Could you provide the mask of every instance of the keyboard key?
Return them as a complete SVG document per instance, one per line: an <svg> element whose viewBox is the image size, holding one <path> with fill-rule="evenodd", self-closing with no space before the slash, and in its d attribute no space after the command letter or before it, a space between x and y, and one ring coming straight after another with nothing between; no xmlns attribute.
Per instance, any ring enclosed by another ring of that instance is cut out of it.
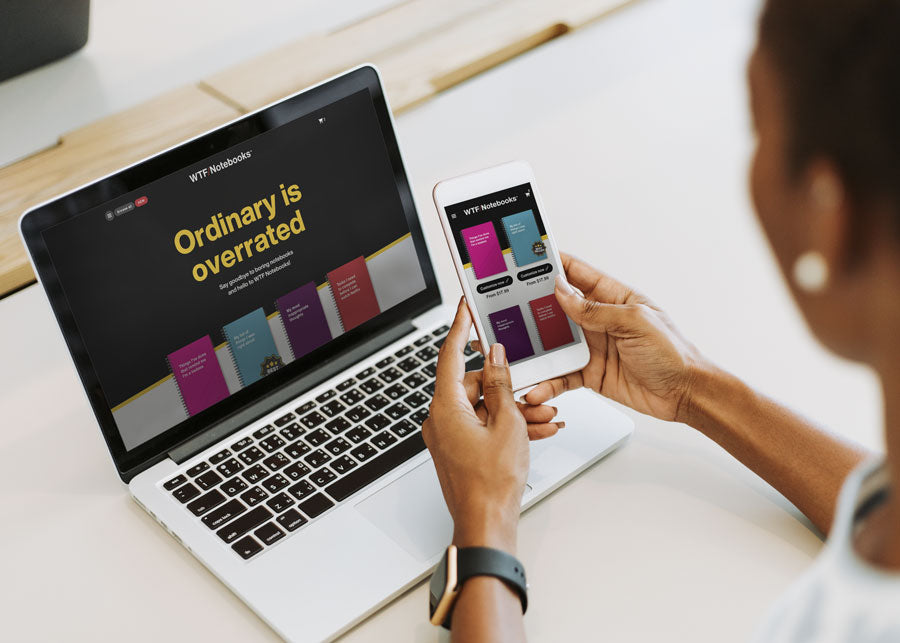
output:
<svg viewBox="0 0 900 643"><path fill-rule="evenodd" d="M286 425L295 419L295 416L291 413L287 413L274 421L275 426L282 427ZM259 439L264 436L257 436L254 433L254 437L258 437L256 438Z"/></svg>
<svg viewBox="0 0 900 643"><path fill-rule="evenodd" d="M405 437L418 430L418 427L408 420L404 419L399 421L391 427L391 431L396 435L401 438Z"/></svg>
<svg viewBox="0 0 900 643"><path fill-rule="evenodd" d="M391 422L388 418L381 414L378 414L370 418L365 421L366 426L373 431L379 431L387 427Z"/></svg>
<svg viewBox="0 0 900 643"><path fill-rule="evenodd" d="M304 459L311 467L316 468L327 462L331 459L331 456L321 449L317 449L304 458Z"/></svg>
<svg viewBox="0 0 900 643"><path fill-rule="evenodd" d="M484 365L484 357L479 354L469 359L466 363L466 371L468 372L481 370Z"/></svg>
<svg viewBox="0 0 900 643"><path fill-rule="evenodd" d="M427 395L419 391L416 391L404 398L404 403L409 406L413 408L417 408L429 403L430 399Z"/></svg>
<svg viewBox="0 0 900 643"><path fill-rule="evenodd" d="M271 453L275 451L286 444L285 440L276 434L272 434L258 443L266 450L264 451Z"/></svg>
<svg viewBox="0 0 900 643"><path fill-rule="evenodd" d="M334 417L347 408L338 400L332 400L327 403L322 405L319 410L323 411L328 417Z"/></svg>
<svg viewBox="0 0 900 643"><path fill-rule="evenodd" d="M295 409L295 413L299 416L307 413L313 410L316 406L316 402L312 400Z"/></svg>
<svg viewBox="0 0 900 643"><path fill-rule="evenodd" d="M371 443L380 449L385 449L397 442L397 438L386 430L372 437Z"/></svg>
<svg viewBox="0 0 900 643"><path fill-rule="evenodd" d="M435 390L435 382L431 382L425 386L422 390L428 395L433 397Z"/></svg>
<svg viewBox="0 0 900 643"><path fill-rule="evenodd" d="M295 501L284 491L273 496L265 504L276 514L281 512L294 504Z"/></svg>
<svg viewBox="0 0 900 643"><path fill-rule="evenodd" d="M360 384L359 388L365 393L369 395L374 393L384 387L384 385L381 381L376 378L372 378Z"/></svg>
<svg viewBox="0 0 900 643"><path fill-rule="evenodd" d="M340 396L340 398L346 405L351 406L361 401L365 396L362 392L357 389L352 389L347 391Z"/></svg>
<svg viewBox="0 0 900 643"><path fill-rule="evenodd" d="M315 398L317 402L322 403L326 402L332 398L336 395L336 391L332 389L329 389L319 395Z"/></svg>
<svg viewBox="0 0 900 643"><path fill-rule="evenodd" d="M240 497L247 505L251 507L263 501L269 496L261 487L257 486L241 494Z"/></svg>
<svg viewBox="0 0 900 643"><path fill-rule="evenodd" d="M374 456L379 452L370 444L366 443L361 445L350 452L355 458L361 461L366 461Z"/></svg>
<svg viewBox="0 0 900 643"><path fill-rule="evenodd" d="M285 533L273 523L267 523L255 531L254 530L254 535L267 546L272 544L284 537Z"/></svg>
<svg viewBox="0 0 900 643"><path fill-rule="evenodd" d="M325 447L326 450L333 455L339 455L351 447L351 443L341 437L339 437L329 442Z"/></svg>
<svg viewBox="0 0 900 643"><path fill-rule="evenodd" d="M433 342L432 344L438 351L446 340L446 337L441 337Z"/></svg>
<svg viewBox="0 0 900 643"><path fill-rule="evenodd" d="M371 435L371 432L367 429L361 426L354 428L346 433L345 437L355 444L361 443Z"/></svg>
<svg viewBox="0 0 900 643"><path fill-rule="evenodd" d="M356 374L356 379L360 381L370 377L375 374L376 370L374 367L369 367L364 370Z"/></svg>
<svg viewBox="0 0 900 643"><path fill-rule="evenodd" d="M393 448L386 451L343 476L339 478L324 490L339 502L344 500L388 472L393 470L397 467L425 449L425 445L420 433L417 433L400 442ZM372 448L367 444L357 448L367 447ZM305 511L301 503L300 509Z"/></svg>
<svg viewBox="0 0 900 643"><path fill-rule="evenodd" d="M346 418L353 423L358 423L371 415L371 411L361 405L352 408L345 413Z"/></svg>
<svg viewBox="0 0 900 643"><path fill-rule="evenodd" d="M416 356L424 362L427 362L437 357L439 351L432 346L426 346L415 353Z"/></svg>
<svg viewBox="0 0 900 643"><path fill-rule="evenodd" d="M445 336L449 331L449 325L443 325L432 332L433 337L438 337Z"/></svg>
<svg viewBox="0 0 900 643"><path fill-rule="evenodd" d="M295 509L290 509L276 518L276 521L285 529L291 533L307 522L307 520Z"/></svg>
<svg viewBox="0 0 900 643"><path fill-rule="evenodd" d="M227 458L232 455L231 450L225 449L211 456L209 460L211 464L215 465L221 462Z"/></svg>
<svg viewBox="0 0 900 643"><path fill-rule="evenodd" d="M172 491L174 496L181 504L186 503L200 494L200 490L192 484L188 483Z"/></svg>
<svg viewBox="0 0 900 643"><path fill-rule="evenodd" d="M241 514L248 510L239 500L234 499L214 510L201 518L202 522L207 525L210 529L216 529Z"/></svg>
<svg viewBox="0 0 900 643"><path fill-rule="evenodd" d="M302 480L288 489L288 492L295 496L299 501L315 492L315 487L307 480Z"/></svg>
<svg viewBox="0 0 900 643"><path fill-rule="evenodd" d="M254 446L238 454L238 456L244 463L248 465L252 464L265 456L265 454L258 447Z"/></svg>
<svg viewBox="0 0 900 643"><path fill-rule="evenodd" d="M383 369L393 362L394 358L389 355L375 364L376 368Z"/></svg>
<svg viewBox="0 0 900 643"><path fill-rule="evenodd" d="M247 484L239 478L235 477L222 484L220 488L231 497L236 495L247 488Z"/></svg>
<svg viewBox="0 0 900 643"><path fill-rule="evenodd" d="M401 358L412 352L414 349L414 347L410 345L404 347L399 350L394 354L397 358Z"/></svg>
<svg viewBox="0 0 900 643"><path fill-rule="evenodd" d="M336 478L336 474L326 467L323 467L312 474L309 479L316 485L320 487L324 486Z"/></svg>
<svg viewBox="0 0 900 643"><path fill-rule="evenodd" d="M405 386L411 389L414 389L426 383L428 380L421 372L416 372L411 374L402 380Z"/></svg>
<svg viewBox="0 0 900 643"><path fill-rule="evenodd" d="M405 372L409 373L418 369L421 364L418 360L411 356L403 360L396 365Z"/></svg>
<svg viewBox="0 0 900 643"><path fill-rule="evenodd" d="M350 378L340 383L336 386L337 390L341 392L346 390L353 386L356 382L356 379Z"/></svg>
<svg viewBox="0 0 900 643"><path fill-rule="evenodd" d="M303 441L298 441L285 448L284 452L293 459L298 459L304 454L310 451L311 447Z"/></svg>
<svg viewBox="0 0 900 643"><path fill-rule="evenodd" d="M263 547L255 540L251 536L247 536L232 544L232 549L244 559L247 560L263 550Z"/></svg>
<svg viewBox="0 0 900 643"><path fill-rule="evenodd" d="M476 351L472 349L469 342L467 342L464 347L463 351L465 356L469 356L473 355Z"/></svg>
<svg viewBox="0 0 900 643"><path fill-rule="evenodd" d="M248 468L241 474L244 479L251 484L255 484L261 481L270 475L270 471L261 465L259 463Z"/></svg>
<svg viewBox="0 0 900 643"><path fill-rule="evenodd" d="M275 474L262 483L262 486L271 493L276 493L290 484L289 482L285 477L280 474Z"/></svg>
<svg viewBox="0 0 900 643"><path fill-rule="evenodd" d="M315 518L323 513L330 508L334 506L334 503L322 494L316 494L305 501L299 504L299 508L310 518Z"/></svg>
<svg viewBox="0 0 900 643"><path fill-rule="evenodd" d="M342 417L339 417L327 423L326 423L325 427L333 434L338 434L344 431L352 426L350 422L346 419Z"/></svg>
<svg viewBox="0 0 900 643"><path fill-rule="evenodd" d="M209 471L197 477L194 482L202 489L206 490L216 486L224 479L214 471Z"/></svg>
<svg viewBox="0 0 900 643"><path fill-rule="evenodd" d="M414 345L417 346L422 346L427 343L431 341L431 337L427 335L414 340Z"/></svg>
<svg viewBox="0 0 900 643"><path fill-rule="evenodd" d="M346 455L343 455L332 462L331 466L334 471L341 475L353 468L358 466L355 460Z"/></svg>
<svg viewBox="0 0 900 643"><path fill-rule="evenodd" d="M428 377L433 378L436 376L436 369L437 371L436 363L430 363L423 367L422 372L425 373Z"/></svg>
<svg viewBox="0 0 900 643"><path fill-rule="evenodd" d="M274 427L270 425L266 425L261 428L253 433L252 435L257 441L274 431Z"/></svg>
<svg viewBox="0 0 900 643"><path fill-rule="evenodd" d="M382 395L378 394L365 401L365 405L373 411L378 411L390 404L390 400Z"/></svg>
<svg viewBox="0 0 900 643"><path fill-rule="evenodd" d="M392 367L380 373L379 376L384 382L390 383L402 377L403 373L395 367Z"/></svg>
<svg viewBox="0 0 900 643"><path fill-rule="evenodd" d="M222 493L214 489L197 498L188 504L187 507L195 516L200 516L225 501L226 497Z"/></svg>
<svg viewBox="0 0 900 643"><path fill-rule="evenodd" d="M251 437L247 436L232 445L231 448L234 452L239 452L253 444L253 441Z"/></svg>
<svg viewBox="0 0 900 643"><path fill-rule="evenodd" d="M306 465L301 462L296 462L283 470L282 474L286 476L291 480L298 480L311 471Z"/></svg>
<svg viewBox="0 0 900 643"><path fill-rule="evenodd" d="M301 428L297 423L291 423L284 428L280 432L283 437L289 442L295 440L305 433L305 429Z"/></svg>
<svg viewBox="0 0 900 643"><path fill-rule="evenodd" d="M410 390L403 385L399 383L390 387L384 391L385 395L394 400L396 400L407 394Z"/></svg>
<svg viewBox="0 0 900 643"><path fill-rule="evenodd" d="M188 479L183 475L178 475L163 484L163 488L168 491L171 491L177 487L185 483Z"/></svg>
<svg viewBox="0 0 900 643"><path fill-rule="evenodd" d="M254 528L271 518L273 514L262 506L257 507L242 515L218 531L217 533L221 539L227 543L230 543Z"/></svg>
<svg viewBox="0 0 900 643"><path fill-rule="evenodd" d="M429 412L427 408L423 408L418 410L410 416L410 420L416 424L416 425L421 426L428 417L429 416Z"/></svg>
<svg viewBox="0 0 900 643"><path fill-rule="evenodd" d="M244 468L236 459L230 458L216 467L220 474L227 478L233 476Z"/></svg>
<svg viewBox="0 0 900 643"><path fill-rule="evenodd" d="M312 429L318 426L326 420L326 417L320 413L315 411L301 418L301 423L308 429Z"/></svg>
<svg viewBox="0 0 900 643"><path fill-rule="evenodd" d="M401 403L397 403L385 409L385 414L389 417L394 420L398 420L405 415L410 412L410 409Z"/></svg>
<svg viewBox="0 0 900 643"><path fill-rule="evenodd" d="M331 436L328 433L321 429L317 429L309 433L308 433L305 439L311 446L315 447L325 443L325 442L329 440Z"/></svg>
<svg viewBox="0 0 900 643"><path fill-rule="evenodd" d="M191 477L195 477L204 471L208 470L210 465L206 462L201 462L196 465L188 469L186 473Z"/></svg>
<svg viewBox="0 0 900 643"><path fill-rule="evenodd" d="M286 466L291 462L290 458L281 452L277 452L262 462L264 465L273 471L276 471Z"/></svg>

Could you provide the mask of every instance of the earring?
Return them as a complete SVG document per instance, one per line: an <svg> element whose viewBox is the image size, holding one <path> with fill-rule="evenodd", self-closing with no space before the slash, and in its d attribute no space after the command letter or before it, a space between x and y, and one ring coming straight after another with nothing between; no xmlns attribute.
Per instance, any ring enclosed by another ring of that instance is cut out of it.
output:
<svg viewBox="0 0 900 643"><path fill-rule="evenodd" d="M799 288L809 293L820 293L826 288L829 277L829 267L824 257L821 253L814 251L808 251L800 256L796 261L793 268L793 277L796 284Z"/></svg>

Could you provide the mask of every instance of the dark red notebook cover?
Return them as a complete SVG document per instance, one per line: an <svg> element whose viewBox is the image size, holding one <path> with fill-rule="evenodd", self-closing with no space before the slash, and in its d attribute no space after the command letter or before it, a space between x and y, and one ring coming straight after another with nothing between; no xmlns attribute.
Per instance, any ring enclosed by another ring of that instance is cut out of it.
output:
<svg viewBox="0 0 900 643"><path fill-rule="evenodd" d="M332 291L344 329L348 331L377 315L380 311L374 290L364 257L361 256L326 274Z"/></svg>
<svg viewBox="0 0 900 643"><path fill-rule="evenodd" d="M544 350L548 351L572 342L573 336L569 321L557 300L554 293L529 302Z"/></svg>

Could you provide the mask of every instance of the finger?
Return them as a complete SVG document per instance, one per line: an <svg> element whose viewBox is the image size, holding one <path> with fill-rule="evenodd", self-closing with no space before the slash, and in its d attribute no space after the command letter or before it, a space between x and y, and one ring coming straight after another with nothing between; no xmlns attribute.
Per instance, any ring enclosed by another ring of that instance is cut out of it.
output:
<svg viewBox="0 0 900 643"><path fill-rule="evenodd" d="M452 325L440 349L437 364L435 398L439 399L445 395L456 394L460 392L465 372L465 358L463 350L468 339L471 323L471 319L465 301L461 299Z"/></svg>
<svg viewBox="0 0 900 643"><path fill-rule="evenodd" d="M483 379L484 403L491 417L496 417L513 413L519 413L513 396L510 373L505 351L503 344L495 343L490 348L488 359L484 362Z"/></svg>
<svg viewBox="0 0 900 643"><path fill-rule="evenodd" d="M463 385L469 402L474 406L482 396L482 381L483 371L479 370L466 372L463 379Z"/></svg>
<svg viewBox="0 0 900 643"><path fill-rule="evenodd" d="M568 282L583 292L589 298L604 303L625 303L633 300L639 303L646 303L642 295L610 276L598 270L587 263L569 254L561 253L562 262Z"/></svg>
<svg viewBox="0 0 900 643"><path fill-rule="evenodd" d="M472 350L483 355L484 353L482 349L480 341L476 339L469 342L469 345Z"/></svg>
<svg viewBox="0 0 900 643"><path fill-rule="evenodd" d="M525 395L525 401L530 405L541 405L569 390L580 388L584 385L583 376L580 371L560 377L545 381L539 384Z"/></svg>
<svg viewBox="0 0 900 643"><path fill-rule="evenodd" d="M533 424L527 424L528 436L530 440L535 441L545 439L553 436L561 429L565 428L565 422L559 422L557 423Z"/></svg>
<svg viewBox="0 0 900 643"><path fill-rule="evenodd" d="M557 408L547 405L534 405L517 403L519 409L527 423L540 424L551 422L558 412Z"/></svg>
<svg viewBox="0 0 900 643"><path fill-rule="evenodd" d="M605 303L586 298L578 292L559 274L556 281L555 295L564 312L577 324L585 330L599 332L629 332L638 330L643 319L643 311L647 307L642 304L615 304Z"/></svg>

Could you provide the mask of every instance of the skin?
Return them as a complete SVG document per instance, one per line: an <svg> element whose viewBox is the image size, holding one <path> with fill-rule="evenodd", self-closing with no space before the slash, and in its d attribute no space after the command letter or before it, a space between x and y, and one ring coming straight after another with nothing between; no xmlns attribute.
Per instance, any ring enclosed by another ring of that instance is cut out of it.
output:
<svg viewBox="0 0 900 643"><path fill-rule="evenodd" d="M591 361L582 371L541 383L525 396L534 409L513 404L507 371L493 346L482 381L465 377L462 350L472 322L462 303L439 359L436 393L424 431L454 523L454 544L494 546L515 554L519 508L528 468L527 437L547 437L556 431L547 402L564 391L585 386L654 418L686 423L718 443L792 501L824 534L830 530L839 491L848 473L870 455L762 395L708 361L649 299L579 260L563 256L567 279L557 278L556 296L566 313L583 328L591 350ZM843 357L870 365L879 374L884 391L887 456L892 488L900 490L900 359L900 296L900 242L893 222L896 209L870 195L864 200L851 197L835 162L828 158L814 158L799 171L788 167L786 145L789 135L781 91L782 81L765 51L758 46L747 68L757 143L749 182L754 204L779 266L812 332L828 348ZM463 641L524 641L520 604L512 591L496 579L476 578L463 585L453 615L452 639ZM855 537L855 548L864 559L883 570L900 572L900 494L893 494L869 516ZM826 286L816 293L800 290L790 276L797 258L809 250L822 254L830 270Z"/></svg>

